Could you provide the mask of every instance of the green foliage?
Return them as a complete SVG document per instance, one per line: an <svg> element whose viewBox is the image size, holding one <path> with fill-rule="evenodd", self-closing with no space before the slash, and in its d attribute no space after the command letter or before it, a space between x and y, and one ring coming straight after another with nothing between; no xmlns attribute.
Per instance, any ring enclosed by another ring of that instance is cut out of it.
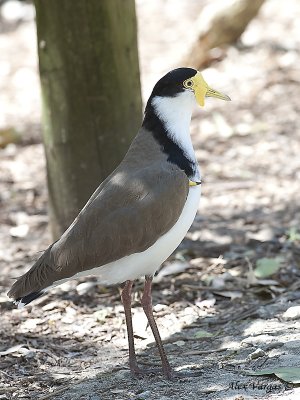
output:
<svg viewBox="0 0 300 400"><path fill-rule="evenodd" d="M300 233L297 229L296 227L292 227L288 229L287 234L287 240L290 242L300 241Z"/></svg>
<svg viewBox="0 0 300 400"><path fill-rule="evenodd" d="M198 330L194 335L195 338L207 338L212 337L215 335L211 333L204 330Z"/></svg>
<svg viewBox="0 0 300 400"><path fill-rule="evenodd" d="M277 272L280 268L282 260L282 258L281 257L277 257L275 258L262 258L257 260L256 265L254 272L256 278L265 278L270 276Z"/></svg>
<svg viewBox="0 0 300 400"><path fill-rule="evenodd" d="M300 367L279 367L277 368L265 369L257 371L245 371L250 375L269 375L274 374L279 378L287 382L296 384L300 383Z"/></svg>

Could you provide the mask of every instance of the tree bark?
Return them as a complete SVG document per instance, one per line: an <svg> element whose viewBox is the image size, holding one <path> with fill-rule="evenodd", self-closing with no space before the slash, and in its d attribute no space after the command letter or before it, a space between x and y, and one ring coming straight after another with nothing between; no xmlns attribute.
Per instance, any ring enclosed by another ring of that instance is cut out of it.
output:
<svg viewBox="0 0 300 400"><path fill-rule="evenodd" d="M118 164L123 157L140 124L142 113L137 45L136 17L134 0L50 0L35 0L39 61L43 107L43 138L46 156L49 197L49 210L52 231L54 238L58 238L74 219L95 189Z"/></svg>
<svg viewBox="0 0 300 400"><path fill-rule="evenodd" d="M223 1L212 1L202 12L197 22L198 29L196 41L192 44L182 61L183 65L188 65L200 69L209 64L216 56L210 53L210 50L219 47L233 43L237 41L245 30L249 23L257 14L265 0L231 0Z"/></svg>

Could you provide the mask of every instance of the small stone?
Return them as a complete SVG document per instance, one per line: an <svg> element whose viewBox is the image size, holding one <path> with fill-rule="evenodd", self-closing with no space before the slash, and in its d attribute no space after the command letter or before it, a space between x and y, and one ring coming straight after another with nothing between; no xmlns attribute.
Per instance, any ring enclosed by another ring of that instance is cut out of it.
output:
<svg viewBox="0 0 300 400"><path fill-rule="evenodd" d="M25 355L24 353L25 358L28 359L34 358L36 356L36 352L31 350L28 351L28 353L27 351Z"/></svg>
<svg viewBox="0 0 300 400"><path fill-rule="evenodd" d="M27 224L22 224L15 227L12 227L10 230L10 234L12 237L19 238L23 238L28 235L29 229L29 225Z"/></svg>
<svg viewBox="0 0 300 400"><path fill-rule="evenodd" d="M175 342L172 344L179 346L184 346L185 344L186 343L182 340L180 340Z"/></svg>
<svg viewBox="0 0 300 400"><path fill-rule="evenodd" d="M274 341L274 337L269 335L263 334L255 336L249 336L242 340L241 344L244 345L257 347L263 345L268 344L273 341Z"/></svg>
<svg viewBox="0 0 300 400"><path fill-rule="evenodd" d="M138 394L136 398L137 400L139 399L141 400L146 399L151 395L151 391L147 390L148 391L145 391L141 393Z"/></svg>
<svg viewBox="0 0 300 400"><path fill-rule="evenodd" d="M225 286L225 279L222 277L218 277L214 278L211 282L211 285L213 289L223 289Z"/></svg>
<svg viewBox="0 0 300 400"><path fill-rule="evenodd" d="M57 301L53 301L53 302L48 303L44 306L42 307L43 311L51 311L59 306L59 303Z"/></svg>
<svg viewBox="0 0 300 400"><path fill-rule="evenodd" d="M259 349L256 349L253 353L249 354L247 358L248 360L252 360L265 356L266 354L262 349L258 348Z"/></svg>
<svg viewBox="0 0 300 400"><path fill-rule="evenodd" d="M74 283L72 281L68 281L63 283L58 287L64 292L69 292L73 289Z"/></svg>
<svg viewBox="0 0 300 400"><path fill-rule="evenodd" d="M282 318L285 320L292 320L299 319L300 317L300 306L293 306L289 308L283 313Z"/></svg>
<svg viewBox="0 0 300 400"><path fill-rule="evenodd" d="M65 312L70 316L75 316L77 313L76 309L75 309L72 307L68 306L65 308Z"/></svg>
<svg viewBox="0 0 300 400"><path fill-rule="evenodd" d="M109 391L113 394L118 394L126 392L125 391L125 389L112 389Z"/></svg>
<svg viewBox="0 0 300 400"><path fill-rule="evenodd" d="M77 285L76 290L79 295L84 295L90 292L93 287L97 285L97 282L90 281L88 282L84 282Z"/></svg>
<svg viewBox="0 0 300 400"><path fill-rule="evenodd" d="M164 310L169 307L166 306L168 305L162 304L157 304L153 306L153 309L155 312L159 312Z"/></svg>
<svg viewBox="0 0 300 400"><path fill-rule="evenodd" d="M134 334L146 339L148 337L147 330L148 321L146 316L144 312L136 309L135 308L134 313L132 318L134 330Z"/></svg>

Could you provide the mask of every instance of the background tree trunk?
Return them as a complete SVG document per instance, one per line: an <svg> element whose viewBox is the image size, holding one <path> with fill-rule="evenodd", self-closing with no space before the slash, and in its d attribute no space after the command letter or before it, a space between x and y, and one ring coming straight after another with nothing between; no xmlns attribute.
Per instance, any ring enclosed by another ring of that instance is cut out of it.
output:
<svg viewBox="0 0 300 400"><path fill-rule="evenodd" d="M237 41L245 30L249 23L258 13L265 0L225 0L217 1L215 0L204 8L197 22L198 29L196 41L192 44L187 53L181 61L183 65L191 66L195 68L200 69L207 65L216 58L218 58L220 54L211 54L209 50L233 43Z"/></svg>
<svg viewBox="0 0 300 400"><path fill-rule="evenodd" d="M47 162L50 218L53 236L57 238L71 223L97 186L117 165L123 157L140 124L142 113L137 45L135 5L134 0L85 0L35 0L39 59L43 106L43 137Z"/></svg>

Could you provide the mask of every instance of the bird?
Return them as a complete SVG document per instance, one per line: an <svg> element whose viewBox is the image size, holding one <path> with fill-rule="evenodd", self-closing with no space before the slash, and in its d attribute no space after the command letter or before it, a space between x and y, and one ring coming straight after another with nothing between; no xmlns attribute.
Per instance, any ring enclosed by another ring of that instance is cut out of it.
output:
<svg viewBox="0 0 300 400"><path fill-rule="evenodd" d="M190 136L190 124L193 110L197 104L203 107L207 97L213 97L227 101L231 100L228 96L209 87L200 72L192 68L182 67L170 71L157 81L146 104L143 121L124 158L119 165L98 187L70 226L59 239L50 245L27 272L16 280L7 295L21 308L39 297L52 288L71 278L92 275L97 276L100 283L104 285L122 284L121 299L123 304L127 331L129 354L129 365L132 376L137 377L143 376L149 372L138 365L134 342L131 307L132 289L135 280L144 276L145 280L141 303L154 337L161 359L161 371L167 379L172 379L175 373L169 363L153 313L152 304L152 282L155 272L180 244L192 224L197 211L201 193L201 180L200 171Z"/></svg>

